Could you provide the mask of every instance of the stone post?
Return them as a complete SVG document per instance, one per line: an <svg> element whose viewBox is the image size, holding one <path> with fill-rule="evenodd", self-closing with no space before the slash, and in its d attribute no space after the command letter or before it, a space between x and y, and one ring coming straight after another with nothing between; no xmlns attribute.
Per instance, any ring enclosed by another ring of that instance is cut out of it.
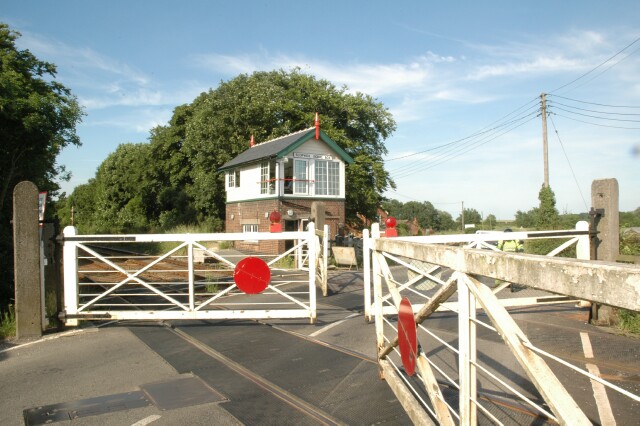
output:
<svg viewBox="0 0 640 426"><path fill-rule="evenodd" d="M320 230L324 229L325 221L325 202L315 201L311 203L310 216L314 221L316 229Z"/></svg>
<svg viewBox="0 0 640 426"><path fill-rule="evenodd" d="M597 234L592 242L594 246L593 251L593 258L600 261L615 262L619 254L619 188L617 180L614 178L594 180L591 187L592 207L595 211L601 211L601 214L597 217L596 226ZM609 325L614 324L617 320L617 314L611 306L593 304L592 309L592 322Z"/></svg>
<svg viewBox="0 0 640 426"><path fill-rule="evenodd" d="M16 317L16 338L38 337L42 336L42 326L40 257L38 199L38 188L32 182L24 181L15 185L13 197L13 228L14 250L15 307Z"/></svg>

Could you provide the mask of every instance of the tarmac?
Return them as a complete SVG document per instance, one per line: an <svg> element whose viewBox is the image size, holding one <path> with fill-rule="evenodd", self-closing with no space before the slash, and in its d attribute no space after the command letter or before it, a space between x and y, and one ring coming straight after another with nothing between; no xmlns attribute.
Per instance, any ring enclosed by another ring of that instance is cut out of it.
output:
<svg viewBox="0 0 640 426"><path fill-rule="evenodd" d="M204 321L157 323L86 323L82 328L51 334L34 341L5 343L0 352L0 424L141 425L338 424L409 424L409 420L387 384L378 379L375 358L375 328L363 319L362 272L334 270L329 277L332 293L328 298L318 297L318 320L315 325L302 320L254 321ZM578 361L600 365L601 373L635 394L640 394L640 339L621 335L587 324L588 310L571 305L554 305L540 308L517 308L512 311L515 319L535 344ZM640 403L621 403L614 399L612 403L618 424L633 424L640 413ZM582 354L580 332L590 333L595 357L588 361ZM443 317L434 321L433 326L444 330L451 328L451 322ZM597 412L592 406L587 414L598 424Z"/></svg>

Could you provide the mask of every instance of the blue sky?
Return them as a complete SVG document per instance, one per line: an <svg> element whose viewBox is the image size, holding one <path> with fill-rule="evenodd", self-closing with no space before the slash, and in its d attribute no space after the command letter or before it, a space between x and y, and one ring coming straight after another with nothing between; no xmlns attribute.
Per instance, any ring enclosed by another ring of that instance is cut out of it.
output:
<svg viewBox="0 0 640 426"><path fill-rule="evenodd" d="M373 96L389 109L397 122L397 130L385 143L389 152L386 165L398 187L385 195L402 201L427 201L457 217L461 204L504 220L538 205L537 196L543 181L542 126L537 111L541 92L550 93L548 128L550 181L560 212L586 212L591 205L591 182L598 178L617 178L620 186L620 209L626 211L640 207L640 18L640 1L441 2L427 1L144 1L1 1L0 19L22 34L17 46L31 50L38 58L57 64L59 80L76 94L87 115L78 129L83 145L66 149L58 160L74 174L70 182L61 184L68 193L95 175L96 168L121 143L147 141L151 127L166 124L176 106L191 102L197 95L244 72L299 67L307 73Z"/></svg>

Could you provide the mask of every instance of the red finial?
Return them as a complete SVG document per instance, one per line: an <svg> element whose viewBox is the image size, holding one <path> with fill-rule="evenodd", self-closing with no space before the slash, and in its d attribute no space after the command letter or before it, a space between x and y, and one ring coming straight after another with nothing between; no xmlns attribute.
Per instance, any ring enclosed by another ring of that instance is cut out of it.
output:
<svg viewBox="0 0 640 426"><path fill-rule="evenodd" d="M252 133L250 140L250 147L254 147L255 143L254 140L254 136Z"/></svg>
<svg viewBox="0 0 640 426"><path fill-rule="evenodd" d="M319 140L320 136L320 125L319 116L318 112L316 112L315 117L315 130L316 128L315 135L315 139L318 140Z"/></svg>

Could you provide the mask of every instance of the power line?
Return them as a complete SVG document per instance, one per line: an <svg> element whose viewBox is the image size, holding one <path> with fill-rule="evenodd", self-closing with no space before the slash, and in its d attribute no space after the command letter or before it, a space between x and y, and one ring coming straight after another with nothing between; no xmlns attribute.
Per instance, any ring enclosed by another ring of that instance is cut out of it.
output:
<svg viewBox="0 0 640 426"><path fill-rule="evenodd" d="M578 107L570 105L555 101L551 101L550 100L549 105L561 105L570 108L582 111L597 113L602 114L612 115L633 116L640 116L640 113L625 113L606 111L595 110L583 108Z"/></svg>
<svg viewBox="0 0 640 426"><path fill-rule="evenodd" d="M558 95L550 94L548 95L550 96L559 98L585 104L601 106L613 108L636 108L640 109L640 106L631 106L613 105L597 103L584 101L566 97Z"/></svg>
<svg viewBox="0 0 640 426"><path fill-rule="evenodd" d="M488 138L491 140L496 139L492 137L501 126L498 126L493 129L491 133L485 135L479 139L469 140L466 142L457 146L448 146L433 158L426 160L422 159L416 160L407 165L400 166L395 169L390 170L390 174L397 173L404 173L423 168L427 164L440 161L444 158L451 156L451 153L459 152L467 147L471 147L469 151ZM513 120L506 124L511 126L516 123L532 116L537 116L537 110Z"/></svg>
<svg viewBox="0 0 640 426"><path fill-rule="evenodd" d="M576 118L560 114L554 112L551 114L571 120L600 127L614 128L618 129L633 130L640 130L640 127L631 127L617 126L601 124L577 119Z"/></svg>
<svg viewBox="0 0 640 426"><path fill-rule="evenodd" d="M393 179L400 179L411 175L417 172L427 170L465 154L498 138L526 124L539 116L536 114L531 114L521 119L530 118L498 134L488 136L483 139L477 140L467 146L458 147L451 152L445 155L444 154L427 161L418 163L403 169L397 169L399 170L397 174L390 173Z"/></svg>
<svg viewBox="0 0 640 426"><path fill-rule="evenodd" d="M466 147L459 147L452 151L446 154L442 154L430 160L424 162L420 162L406 169L401 169L395 176L392 172L392 177L395 179L400 179L422 171L428 170L467 153L500 137L516 128L521 126L537 117L532 117L531 119L503 132L488 139L480 140L476 141L464 149Z"/></svg>
<svg viewBox="0 0 640 426"><path fill-rule="evenodd" d="M525 108L533 102L537 102L537 98L534 98L506 115L495 121L489 124L483 128L472 134L463 138L450 142L431 148L420 151L413 153L385 160L385 162L389 162L414 156L456 144L464 141L478 136L507 125L512 122L509 122L498 125L494 127L489 127L502 121L515 114L519 111Z"/></svg>
<svg viewBox="0 0 640 426"><path fill-rule="evenodd" d="M551 122L559 142L573 177L576 184L578 190L585 206L586 211L590 209L581 190L576 176L562 141L560 138L559 133L551 116L549 116Z"/></svg>
<svg viewBox="0 0 640 426"><path fill-rule="evenodd" d="M639 37L609 58L592 69L573 80L549 92L549 93L553 93L571 85L576 82L582 79L588 75L592 73L604 65L609 62L636 43L640 41L640 37ZM620 62L619 60L616 64ZM611 68L610 66L607 70Z"/></svg>
<svg viewBox="0 0 640 426"><path fill-rule="evenodd" d="M556 106L556 107L553 108L556 109L567 112L571 114L572 114L603 120L625 122L640 123L640 120L625 119L615 118L601 117L589 114L580 113L580 112L571 111L571 110Z"/></svg>

